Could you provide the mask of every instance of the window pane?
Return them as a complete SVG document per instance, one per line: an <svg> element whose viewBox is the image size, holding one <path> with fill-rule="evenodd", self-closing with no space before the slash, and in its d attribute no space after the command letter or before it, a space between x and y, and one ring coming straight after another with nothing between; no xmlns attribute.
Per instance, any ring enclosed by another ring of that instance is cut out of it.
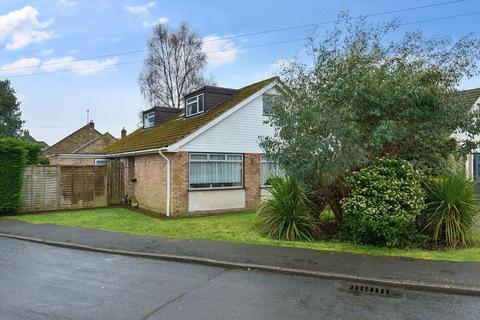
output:
<svg viewBox="0 0 480 320"><path fill-rule="evenodd" d="M242 155L227 155L227 160L237 161L241 161L242 159Z"/></svg>
<svg viewBox="0 0 480 320"><path fill-rule="evenodd" d="M187 104L194 103L197 101L197 97L196 96L194 97L188 98L186 101Z"/></svg>
<svg viewBox="0 0 480 320"><path fill-rule="evenodd" d="M208 158L207 159L207 154L190 154L190 159L193 160L207 160Z"/></svg>
<svg viewBox="0 0 480 320"><path fill-rule="evenodd" d="M474 179L478 179L480 176L480 153L474 153L473 156L473 177Z"/></svg>
<svg viewBox="0 0 480 320"><path fill-rule="evenodd" d="M285 174L281 167L276 164L272 162L262 161L261 164L260 172L261 176L261 185L264 186L269 186L270 184L268 180L273 176L284 176Z"/></svg>
<svg viewBox="0 0 480 320"><path fill-rule="evenodd" d="M204 95L200 95L199 97L198 95L198 112L203 112L204 110Z"/></svg>
<svg viewBox="0 0 480 320"><path fill-rule="evenodd" d="M264 94L262 98L263 102L263 115L270 115L271 113L272 103L273 97L270 95Z"/></svg>
<svg viewBox="0 0 480 320"><path fill-rule="evenodd" d="M225 155L211 154L210 156L210 160L220 160L224 161L225 159Z"/></svg>

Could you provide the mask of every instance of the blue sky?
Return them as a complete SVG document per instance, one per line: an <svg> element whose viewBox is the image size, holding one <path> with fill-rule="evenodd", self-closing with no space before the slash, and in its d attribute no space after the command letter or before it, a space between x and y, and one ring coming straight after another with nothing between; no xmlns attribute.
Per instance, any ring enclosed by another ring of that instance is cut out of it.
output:
<svg viewBox="0 0 480 320"><path fill-rule="evenodd" d="M175 26L182 21L187 21L198 34L209 39L324 21L334 19L340 9L349 9L354 16L445 2L441 0L408 1L263 1L259 0L225 1L97 0L42 0L36 1L2 0L0 4L0 79L9 78L22 101L22 109L25 126L36 139L46 141L51 144L85 124L87 108L99 131L108 131L118 137L123 126L130 132L137 127L139 111L146 107L140 95L137 82L142 63L123 64L143 60L144 52L78 61L73 60L144 49L153 23L160 22ZM313 28L299 28L293 30L208 42L204 49L210 53L208 71L220 86L239 87L273 75L279 62L302 52L303 41L242 49L249 46L305 38ZM467 0L445 5L374 17L372 21L385 21L397 16L406 22L469 13L480 12L480 1ZM404 26L398 32L421 29L428 35L450 35L455 38L470 32L480 37L479 15ZM480 87L480 77L462 83L463 88ZM318 26L318 34L331 27L331 25Z"/></svg>

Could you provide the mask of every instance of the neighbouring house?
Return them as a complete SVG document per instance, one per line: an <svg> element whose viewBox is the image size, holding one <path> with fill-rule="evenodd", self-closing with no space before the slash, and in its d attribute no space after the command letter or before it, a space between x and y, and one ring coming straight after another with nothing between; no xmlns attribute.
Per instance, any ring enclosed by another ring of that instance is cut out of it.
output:
<svg viewBox="0 0 480 320"><path fill-rule="evenodd" d="M30 135L29 130L25 129L22 133L22 139L31 143L34 144L40 145L43 151L49 147L47 143L44 141L39 141L34 138Z"/></svg>
<svg viewBox="0 0 480 320"><path fill-rule="evenodd" d="M103 134L96 130L93 122L89 122L89 123L62 139L42 152L41 156L48 159L50 164L55 165L104 165L108 160L105 155L104 148L118 141L117 139L107 132ZM122 130L122 135L126 135L126 131Z"/></svg>
<svg viewBox="0 0 480 320"><path fill-rule="evenodd" d="M480 179L480 148L478 148L467 156L466 165L466 172L469 177L476 179ZM480 108L480 88L475 88L477 89L464 90L461 95L463 104L464 102L466 106L476 108Z"/></svg>
<svg viewBox="0 0 480 320"><path fill-rule="evenodd" d="M268 195L267 177L272 173L278 172L278 168L267 160L259 146L260 138L274 134L273 128L267 123L272 96L275 92L278 78L272 78L238 89L207 86L185 95L185 108L175 109L158 106L143 112L143 126L124 138L106 148L106 152L110 158L120 158L125 164L125 188L127 195L136 197L139 207L168 215L177 215L207 212L253 209L258 205L262 197Z"/></svg>

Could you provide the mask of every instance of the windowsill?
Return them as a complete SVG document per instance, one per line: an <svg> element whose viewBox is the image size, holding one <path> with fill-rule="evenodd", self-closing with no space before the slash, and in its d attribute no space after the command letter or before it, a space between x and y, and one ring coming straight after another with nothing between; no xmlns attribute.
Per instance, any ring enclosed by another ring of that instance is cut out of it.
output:
<svg viewBox="0 0 480 320"><path fill-rule="evenodd" d="M260 189L270 189L273 187L270 185L264 185L260 186Z"/></svg>
<svg viewBox="0 0 480 320"><path fill-rule="evenodd" d="M246 188L242 186L243 187L224 187L206 188L190 188L189 187L188 192L203 191L220 191L237 190L243 190Z"/></svg>

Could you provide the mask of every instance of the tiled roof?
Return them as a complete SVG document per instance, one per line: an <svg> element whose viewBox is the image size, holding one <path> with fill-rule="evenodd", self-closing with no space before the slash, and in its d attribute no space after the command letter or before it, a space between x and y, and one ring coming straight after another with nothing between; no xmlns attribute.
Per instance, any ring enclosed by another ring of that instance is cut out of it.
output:
<svg viewBox="0 0 480 320"><path fill-rule="evenodd" d="M71 153L82 146L86 144L90 141L102 135L102 134L95 129L93 122L87 124L64 138L59 141L42 152L42 156L47 156L55 154L64 153Z"/></svg>
<svg viewBox="0 0 480 320"><path fill-rule="evenodd" d="M167 120L151 128L146 129L140 128L105 149L107 154L112 154L136 151L166 147L182 139L213 120L228 110L274 81L277 77L273 77L242 88L229 98L211 109L200 115L186 118L182 115L174 115Z"/></svg>
<svg viewBox="0 0 480 320"><path fill-rule="evenodd" d="M476 89L472 89L461 91L460 94L460 100L461 98L462 103L464 103L466 107L471 108L480 97L480 88L474 88Z"/></svg>

